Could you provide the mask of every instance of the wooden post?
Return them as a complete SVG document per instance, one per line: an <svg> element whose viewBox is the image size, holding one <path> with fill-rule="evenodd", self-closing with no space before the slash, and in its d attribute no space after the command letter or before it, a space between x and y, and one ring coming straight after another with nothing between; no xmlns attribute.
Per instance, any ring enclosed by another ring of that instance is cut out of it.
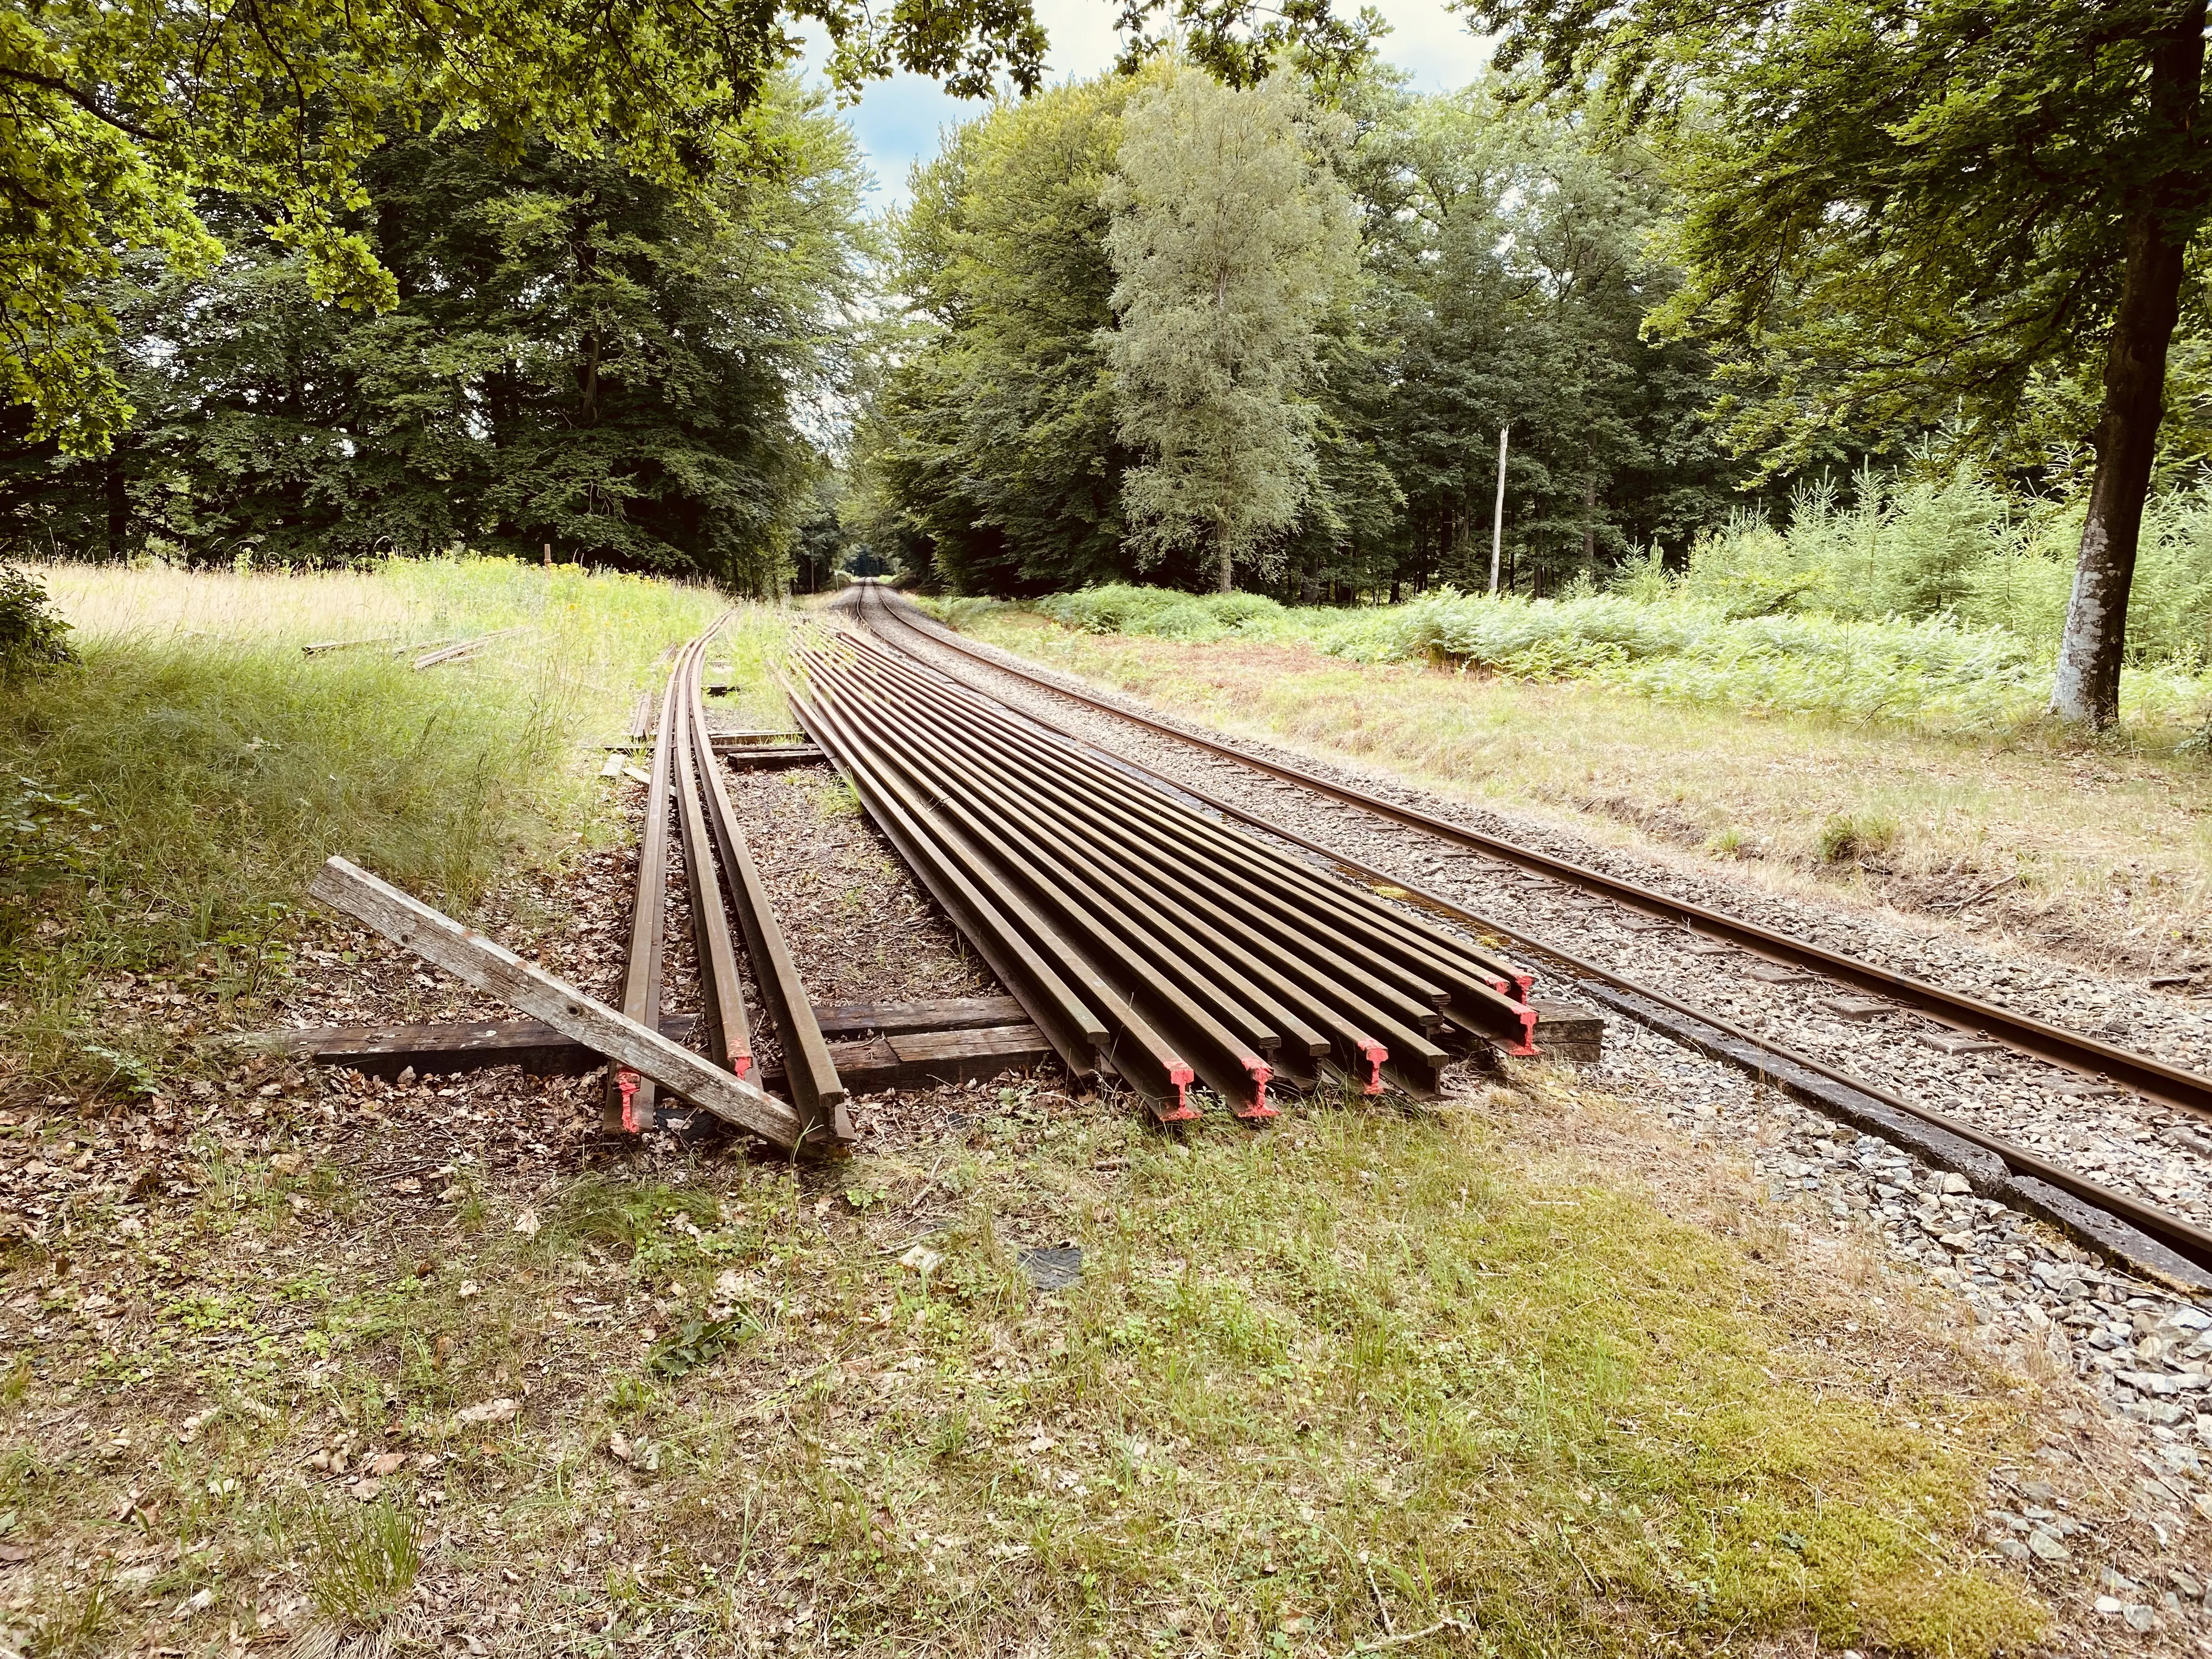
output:
<svg viewBox="0 0 2212 1659"><path fill-rule="evenodd" d="M339 857L331 857L314 879L310 896L368 926L455 976L721 1117L787 1150L799 1145L802 1126L793 1107L527 963L493 941Z"/></svg>
<svg viewBox="0 0 2212 1659"><path fill-rule="evenodd" d="M1500 427L1496 494L1493 520L1493 541L1489 580L1489 592L1493 597L1499 592L1503 515L1506 483L1506 466L1510 427Z"/></svg>
<svg viewBox="0 0 2212 1659"><path fill-rule="evenodd" d="M544 568L550 570L552 565L552 553L550 543L547 541L544 544L543 550Z"/></svg>

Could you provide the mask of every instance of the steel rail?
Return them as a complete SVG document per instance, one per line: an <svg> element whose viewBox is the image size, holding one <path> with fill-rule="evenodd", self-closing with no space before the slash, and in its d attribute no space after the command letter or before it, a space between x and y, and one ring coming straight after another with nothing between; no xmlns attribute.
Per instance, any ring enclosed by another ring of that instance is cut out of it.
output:
<svg viewBox="0 0 2212 1659"><path fill-rule="evenodd" d="M1035 899L1073 939L1080 940L1096 972L1172 1040L1197 1077L1233 1103L1249 1100L1249 1112L1270 1115L1265 1091L1275 1068L1263 1052L1279 1044L1279 1034L1268 1031L1252 1011L1224 998L1218 1015L1176 982L1171 958L1133 941L1096 908L1081 902L1051 871L1058 857L1024 836L1019 827L996 818L987 805L945 790L905 752L878 750L878 759L908 780L936 811L945 815L1024 894ZM819 672L826 659L802 649L793 655Z"/></svg>
<svg viewBox="0 0 2212 1659"><path fill-rule="evenodd" d="M1185 1097L1195 1070L1129 1000L1103 980L1068 940L1016 891L992 875L981 851L924 802L895 773L880 750L857 725L787 684L787 695L796 718L852 782L871 817L1008 991L1014 995L1079 1079L1109 1066L1139 1094L1162 1121L1178 1121L1198 1115Z"/></svg>
<svg viewBox="0 0 2212 1659"><path fill-rule="evenodd" d="M678 775L676 793L694 939L702 984L708 1059L742 1079L753 1066L751 1040L728 914L723 903L721 878L731 864L726 854L716 870L702 794L718 785L710 750L702 764L695 741L704 721L698 695L699 675L708 635L686 647L676 662L677 705L683 729L673 740Z"/></svg>
<svg viewBox="0 0 2212 1659"><path fill-rule="evenodd" d="M1001 832L1058 862L1056 868L1079 878L1089 910L1096 913L1158 972L1198 1000L1224 988L1230 996L1216 999L1222 1020L1253 1047L1275 1053L1270 1062L1277 1072L1310 1085L1314 1073L1302 1060L1328 1054L1334 1044L1308 1021L1319 1011L1283 994L1285 988L1231 962L1170 913L1159 908L1096 854L1101 851L1074 827L1048 813L1009 813L1006 803L1027 799L1019 774L999 775L988 791L971 787L991 772L972 754L957 753L880 702L874 707L877 720L903 739L902 757L927 773L935 786L989 816Z"/></svg>
<svg viewBox="0 0 2212 1659"><path fill-rule="evenodd" d="M854 1136L844 1108L846 1095L813 1014L812 1004L775 920L763 883L738 825L704 714L702 680L706 649L729 619L727 611L702 635L662 654L672 662L659 702L623 980L623 1012L649 1029L660 1030L664 1017L666 887L672 829L681 836L690 918L705 1009L706 1057L716 1066L744 1079L754 1068L752 1041L730 918L735 908L757 984L784 1050L786 1083L800 1122L798 1145L849 1142ZM652 1080L620 1066L609 1073L606 1127L642 1133L656 1123L656 1088Z"/></svg>
<svg viewBox="0 0 2212 1659"><path fill-rule="evenodd" d="M678 708L676 677L672 672L661 697L640 844L621 1009L625 1017L655 1031L659 1030L663 991L666 884L674 748L671 738ZM603 1127L637 1133L653 1127L656 1086L652 1079L617 1066L607 1077Z"/></svg>
<svg viewBox="0 0 2212 1659"><path fill-rule="evenodd" d="M1589 961L1565 947L1465 906L1322 842L1285 828L1192 785L1096 746L1046 718L1024 712L1021 716L1106 757L1112 766L1151 777L1159 787L1198 803L1227 820L1305 850L1369 887L1507 939L1580 977L1618 988L1725 1034L1758 1052L1790 1062L1996 1155L2015 1173L2028 1176L2106 1212L2203 1265L2212 1266L2212 1231L2160 1207L2120 1193L2018 1144L1766 1037L1633 977Z"/></svg>
<svg viewBox="0 0 2212 1659"><path fill-rule="evenodd" d="M1387 906L1361 905L1340 884L1322 880L1297 862L1239 836L1230 836L1171 805L1155 789L1135 786L1127 776L1090 760L1088 746L1078 744L1062 762L1080 773L1097 796L1118 804L1130 823L1175 842L1173 870L1198 860L1224 896L1234 896L1304 939L1317 918L1332 922L1334 949L1407 993L1441 1006L1458 1001L1459 1023L1489 1036L1510 1038L1516 1050L1527 1053L1534 1016L1524 1002L1513 1000L1495 963L1469 943ZM957 702L933 710L945 720L957 721L961 707L971 716L969 730L994 729L1017 744L1036 743L1035 734L945 676L924 680L901 665L899 682L911 696L942 688ZM1508 968L1525 997L1528 977L1524 969Z"/></svg>
<svg viewBox="0 0 2212 1659"><path fill-rule="evenodd" d="M2212 1117L2212 1079L1792 936L1598 870L1375 797L1293 766L1264 758L1140 714L990 656L945 632L924 632L870 584L856 609L870 622L879 613L980 664L1135 725L1530 872L1595 892L1631 908L1740 945L1771 960L1810 969L1831 980L1883 996L1954 1029L1984 1036L2077 1073L2116 1084L2172 1107Z"/></svg>
<svg viewBox="0 0 2212 1659"><path fill-rule="evenodd" d="M966 752L974 765L1013 799L1085 839L1102 855L1143 870L1145 879L1303 997L1299 1005L1310 1020L1330 1032L1337 1060L1371 1094L1382 1087L1378 1067L1389 1059L1416 1091L1434 1090L1438 1068L1451 1057L1425 1036L1449 992L1437 985L1406 991L1370 974L1356 960L1361 948L1338 935L1326 971L1310 956L1314 915L1290 913L1281 919L1255 901L1267 896L1255 885L1249 897L1227 890L1236 875L1211 867L1205 857L1161 835L1133 815L1115 816L1103 810L1103 791L1085 796L1048 775L1018 771L1018 753L950 706L939 704L930 711L940 728L959 729L974 746Z"/></svg>
<svg viewBox="0 0 2212 1659"><path fill-rule="evenodd" d="M757 984L781 1046L786 1085L801 1117L803 1135L847 1144L854 1138L847 1107L848 1091L841 1081L812 1009L812 1003L775 915L766 887L731 803L722 761L714 751L703 703L702 672L708 646L727 623L726 614L691 647L685 685L689 750L687 773L695 798L687 798L687 866L718 860L722 885L736 910ZM725 942L728 926L716 890L711 917ZM726 999L743 1006L732 959ZM696 822L709 832L692 839Z"/></svg>

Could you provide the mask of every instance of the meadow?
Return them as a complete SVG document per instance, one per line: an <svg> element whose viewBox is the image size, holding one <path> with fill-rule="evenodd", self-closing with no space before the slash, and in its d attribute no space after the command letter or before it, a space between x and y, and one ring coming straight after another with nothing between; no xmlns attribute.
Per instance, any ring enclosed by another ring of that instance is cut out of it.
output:
<svg viewBox="0 0 2212 1659"><path fill-rule="evenodd" d="M325 857L338 852L464 911L514 860L552 858L617 833L604 817L581 741L618 734L660 651L701 629L724 605L709 589L563 568L473 559L389 562L362 573L254 574L59 565L40 570L79 660L16 679L0 709L0 817L10 829L0 876L0 1088L145 1084L163 1054L98 1031L83 1005L87 987L122 975L183 979L219 988L223 1007L257 993L287 957L308 878ZM439 644L496 634L478 656L415 672L412 658Z"/></svg>

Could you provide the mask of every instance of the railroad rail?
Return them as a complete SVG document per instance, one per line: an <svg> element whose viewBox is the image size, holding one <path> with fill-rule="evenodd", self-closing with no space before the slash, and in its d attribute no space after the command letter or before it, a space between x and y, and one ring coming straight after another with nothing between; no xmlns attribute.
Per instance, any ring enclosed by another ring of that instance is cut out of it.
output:
<svg viewBox="0 0 2212 1659"><path fill-rule="evenodd" d="M691 928L702 992L702 1036L708 1059L742 1079L754 1070L752 1034L730 918L734 910L759 992L783 1053L783 1083L800 1118L802 1139L842 1145L854 1139L841 1079L739 824L703 704L703 669L708 646L729 620L727 612L705 633L678 649L658 706L620 1008L627 1017L655 1030L677 1019L665 1009L664 949L672 831L680 832ZM653 1083L623 1067L609 1071L606 1127L636 1133L656 1126ZM633 726L634 737L647 735L642 720Z"/></svg>
<svg viewBox="0 0 2212 1659"><path fill-rule="evenodd" d="M1232 832L960 684L860 633L821 634L793 647L788 695L800 724L851 781L876 822L1078 1076L1112 1067L1168 1122L1196 1116L1187 1087L1200 1080L1248 1120L1271 1118L1270 1084L1434 1093L1443 1066L1476 1041L1533 1054L1536 1023L1527 970L1478 943L1315 872L1301 860Z"/></svg>
<svg viewBox="0 0 2212 1659"><path fill-rule="evenodd" d="M895 637L902 628L998 672L1135 726L1530 872L1560 880L1711 936L1728 939L1762 957L1881 994L1947 1024L2084 1073L2119 1082L2169 1104L2212 1115L2212 1079L1742 920L1364 793L1143 715L989 655L939 629L922 630L872 582L858 586L848 607L884 647L917 665L922 660ZM1996 1160L1991 1188L2027 1179L2032 1208L2045 1187L2115 1218L2198 1268L2212 1268L2212 1233L2168 1211L2118 1192L2027 1148L1771 1040L1494 916L1481 914L1127 757L1098 749L1042 715L1024 712L1019 720L1094 757L1094 766L1129 787L1132 777L1266 837L1304 849L1366 890L1417 906L1617 993L1602 1000L1648 1024L1650 1004L1725 1040L1709 1051L1763 1076L1805 1073L1918 1121Z"/></svg>

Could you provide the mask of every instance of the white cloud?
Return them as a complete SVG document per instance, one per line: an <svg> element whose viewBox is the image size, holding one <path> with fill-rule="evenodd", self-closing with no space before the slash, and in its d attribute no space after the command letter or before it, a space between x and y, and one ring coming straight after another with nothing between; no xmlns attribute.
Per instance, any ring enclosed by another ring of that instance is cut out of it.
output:
<svg viewBox="0 0 2212 1659"><path fill-rule="evenodd" d="M902 74L867 87L857 106L845 112L877 178L876 204L885 207L905 200L909 167L935 153L942 131L981 112L982 102L951 98L927 77ZM1463 17L1446 10L1441 0L1373 0L1394 28L1380 48L1385 60L1409 70L1418 90L1440 92L1465 85L1478 76L1489 54L1490 42L1472 33ZM1048 81L1091 76L1108 69L1120 47L1112 25L1118 9L1113 0L1036 0L1036 11L1050 40L1047 62ZM819 50L809 50L809 68L819 65ZM1358 1L1340 0L1350 10Z"/></svg>

